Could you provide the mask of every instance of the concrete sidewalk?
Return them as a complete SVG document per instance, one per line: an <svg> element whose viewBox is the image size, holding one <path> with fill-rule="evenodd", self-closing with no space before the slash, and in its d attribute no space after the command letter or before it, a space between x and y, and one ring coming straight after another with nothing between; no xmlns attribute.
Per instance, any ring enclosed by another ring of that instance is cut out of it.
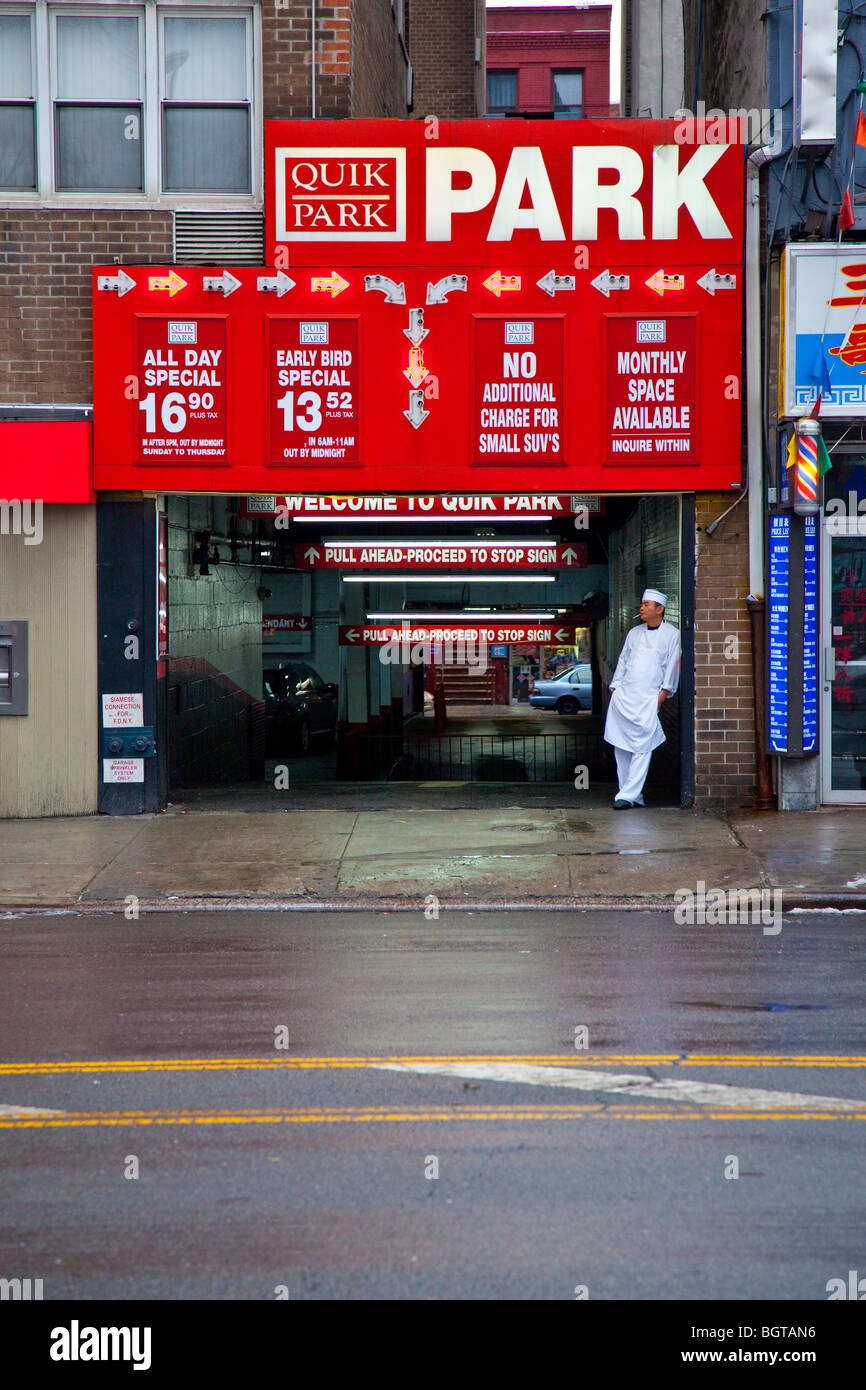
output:
<svg viewBox="0 0 866 1390"><path fill-rule="evenodd" d="M681 888L783 889L785 905L866 906L866 808L825 809L819 812L726 816L666 807L619 813L607 805L515 805L520 789L498 788L501 796L479 807L454 809L440 791L433 805L373 802L375 809L363 809L362 793L347 806L289 810L254 801L247 810L217 798L202 804L173 806L163 814L129 818L84 817L0 822L0 908L118 905L133 894L144 904L279 902L294 904L418 903L435 893L444 907L486 903L664 904Z"/></svg>

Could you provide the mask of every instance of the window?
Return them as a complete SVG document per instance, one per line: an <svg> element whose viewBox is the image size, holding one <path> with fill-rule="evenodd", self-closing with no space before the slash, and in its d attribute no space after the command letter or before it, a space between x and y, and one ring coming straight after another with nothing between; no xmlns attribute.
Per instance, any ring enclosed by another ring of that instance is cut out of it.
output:
<svg viewBox="0 0 866 1390"><path fill-rule="evenodd" d="M573 71L571 72L553 72L553 102L555 118L581 118L583 114L582 104L583 82L583 71Z"/></svg>
<svg viewBox="0 0 866 1390"><path fill-rule="evenodd" d="M54 105L55 185L59 191L98 190L139 191L143 190L142 127L142 63L141 20L138 15L74 16L55 14L56 99Z"/></svg>
<svg viewBox="0 0 866 1390"><path fill-rule="evenodd" d="M5 14L0 19L0 188L31 190L36 189L36 141L32 22L30 14Z"/></svg>
<svg viewBox="0 0 866 1390"><path fill-rule="evenodd" d="M250 192L250 77L247 60L249 47L247 18L176 18L163 15L163 98L162 102L163 188L168 191Z"/></svg>
<svg viewBox="0 0 866 1390"><path fill-rule="evenodd" d="M124 5L101 0L79 3L0 6L0 188L6 196L36 194L62 205L74 194L89 194L88 202L158 201L193 195L249 197L261 189L261 124L255 109L256 73L260 57L260 14L255 6L226 0L214 8L148 0Z"/></svg>
<svg viewBox="0 0 866 1390"><path fill-rule="evenodd" d="M517 101L517 71L492 71L487 73L487 101L489 113L493 114L497 112L512 111L516 109Z"/></svg>

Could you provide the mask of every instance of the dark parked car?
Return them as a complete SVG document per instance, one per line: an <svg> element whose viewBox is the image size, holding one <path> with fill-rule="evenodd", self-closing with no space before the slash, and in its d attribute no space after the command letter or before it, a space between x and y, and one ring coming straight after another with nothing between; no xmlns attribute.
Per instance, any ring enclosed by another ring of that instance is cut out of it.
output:
<svg viewBox="0 0 866 1390"><path fill-rule="evenodd" d="M592 709L592 677L590 664L580 664L562 672L556 679L536 680L529 694L529 702L533 707L554 709L561 714L568 715Z"/></svg>
<svg viewBox="0 0 866 1390"><path fill-rule="evenodd" d="M291 747L303 753L308 750L311 738L318 735L333 737L337 718L337 686L332 683L326 684L312 667L301 661L280 663L276 668L265 669L263 673L266 721L266 740L268 752L279 753Z"/></svg>

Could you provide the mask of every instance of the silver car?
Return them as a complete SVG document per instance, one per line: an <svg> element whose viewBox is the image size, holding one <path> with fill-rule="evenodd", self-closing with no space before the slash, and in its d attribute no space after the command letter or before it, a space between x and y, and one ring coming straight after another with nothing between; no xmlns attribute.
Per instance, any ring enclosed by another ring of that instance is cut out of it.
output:
<svg viewBox="0 0 866 1390"><path fill-rule="evenodd" d="M559 714L570 715L592 708L592 683L591 666L587 664L580 664L562 672L556 679L536 680L529 695L529 704L539 708L555 709Z"/></svg>

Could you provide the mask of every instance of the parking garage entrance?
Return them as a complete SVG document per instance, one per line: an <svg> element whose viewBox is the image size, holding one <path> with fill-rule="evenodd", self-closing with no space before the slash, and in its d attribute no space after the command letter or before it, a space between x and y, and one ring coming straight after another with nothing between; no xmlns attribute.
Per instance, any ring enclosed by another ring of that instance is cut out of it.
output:
<svg viewBox="0 0 866 1390"><path fill-rule="evenodd" d="M168 786L173 794L208 786L286 780L309 796L318 788L367 784L499 784L586 789L608 801L616 790L613 753L602 737L609 681L645 586L668 593L667 620L682 629L681 570L683 503L679 495L506 498L167 497L160 518L165 551L167 637L164 672ZM679 805L684 794L680 752L681 696L667 702L662 713L666 742L655 754L647 786L647 802Z"/></svg>

